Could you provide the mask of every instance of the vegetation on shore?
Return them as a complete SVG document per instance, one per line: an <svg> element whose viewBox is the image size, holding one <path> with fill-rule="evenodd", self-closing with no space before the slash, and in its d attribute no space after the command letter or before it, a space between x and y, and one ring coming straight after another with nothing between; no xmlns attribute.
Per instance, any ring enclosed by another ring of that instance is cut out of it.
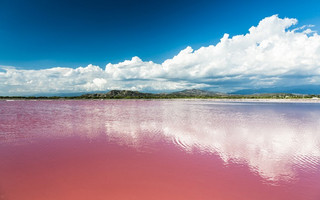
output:
<svg viewBox="0 0 320 200"><path fill-rule="evenodd" d="M126 90L112 90L106 93L102 93L86 94L78 96L69 96L65 97L57 96L0 96L0 99L195 99L193 98L200 99L309 99L313 98L315 99L320 98L320 94L314 95L291 94L287 93L269 93L257 94L243 95L220 93L214 92L195 89L185 90L177 92L167 93L144 93L136 91Z"/></svg>

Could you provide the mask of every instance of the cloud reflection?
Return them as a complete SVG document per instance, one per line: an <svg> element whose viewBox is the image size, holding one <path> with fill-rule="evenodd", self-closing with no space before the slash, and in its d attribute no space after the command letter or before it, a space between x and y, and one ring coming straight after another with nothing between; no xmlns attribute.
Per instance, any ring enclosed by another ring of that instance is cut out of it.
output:
<svg viewBox="0 0 320 200"><path fill-rule="evenodd" d="M169 144L173 144L184 151L191 153L195 151L219 156L228 167L234 164L247 165L253 173L259 174L264 180L274 182L281 180L294 180L299 170L311 171L320 169L320 104L288 103L227 103L201 100L193 101L176 100L172 101L129 101L59 101L47 102L43 101L35 102L28 101L14 102L2 102L1 109L6 115L0 116L0 144L18 144L24 141L29 143L39 138L57 138L79 136L87 140L91 140L103 135L113 142L138 148L144 147L157 148L159 146L152 146L154 141L162 140Z"/></svg>
<svg viewBox="0 0 320 200"><path fill-rule="evenodd" d="M234 163L248 165L253 172L257 173L267 181L290 180L295 179L295 174L298 168L314 168L319 165L320 155L320 136L317 131L320 130L319 106L317 107L318 111L310 111L309 108L305 109L300 108L296 104L282 106L278 104L261 105L237 104L233 106L229 103L223 104L219 104L207 102L202 102L202 105L192 102L185 103L171 102L162 107L154 114L158 115L157 119L148 120L144 115L145 120L141 120L141 116L131 117L107 123L107 133L120 139L133 142L138 140L142 133L154 134L155 131L164 135L166 139L188 152L195 150L219 155L226 165L231 165ZM136 143L138 146L142 143Z"/></svg>

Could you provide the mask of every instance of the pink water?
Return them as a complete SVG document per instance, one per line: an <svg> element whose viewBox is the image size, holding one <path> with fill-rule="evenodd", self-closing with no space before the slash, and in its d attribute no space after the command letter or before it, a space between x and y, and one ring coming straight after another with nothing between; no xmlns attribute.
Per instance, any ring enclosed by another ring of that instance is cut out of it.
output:
<svg viewBox="0 0 320 200"><path fill-rule="evenodd" d="M186 101L182 100L164 101L106 100L108 101L0 101L0 200L76 200L135 199L139 200L160 199L186 200L190 199L231 200L320 200L320 104L294 103L229 103L200 100Z"/></svg>

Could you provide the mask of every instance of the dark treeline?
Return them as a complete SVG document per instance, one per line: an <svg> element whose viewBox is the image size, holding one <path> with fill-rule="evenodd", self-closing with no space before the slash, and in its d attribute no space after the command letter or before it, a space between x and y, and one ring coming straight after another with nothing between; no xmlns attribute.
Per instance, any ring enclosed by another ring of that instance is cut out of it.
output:
<svg viewBox="0 0 320 200"><path fill-rule="evenodd" d="M136 91L124 90L112 90L106 93L102 93L86 94L78 96L69 96L65 97L59 96L0 96L0 99L44 99L42 100L49 99L189 99L193 98L204 99L208 99L212 98L217 99L290 99L313 98L320 98L320 95L303 95L299 94L279 93L256 94L244 95L230 94L220 93L201 90L193 89L191 90L185 90L177 92L169 93L144 93Z"/></svg>

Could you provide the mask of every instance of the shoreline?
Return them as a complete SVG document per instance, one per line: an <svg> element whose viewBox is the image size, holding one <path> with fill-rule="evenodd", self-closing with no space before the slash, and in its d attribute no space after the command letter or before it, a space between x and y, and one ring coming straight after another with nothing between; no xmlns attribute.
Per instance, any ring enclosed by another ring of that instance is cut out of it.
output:
<svg viewBox="0 0 320 200"><path fill-rule="evenodd" d="M115 99L75 99L61 98L59 99L0 99L0 101L12 102L13 101L177 101L202 101L223 102L231 102L229 103L237 102L241 103L242 102L247 103L245 102L252 103L320 103L320 99L308 99L304 98L298 99L279 99L261 98L257 99L241 98L236 98L232 99L226 98L172 98L164 99L166 98L160 99L154 98L146 99L132 98L128 99L124 98Z"/></svg>

